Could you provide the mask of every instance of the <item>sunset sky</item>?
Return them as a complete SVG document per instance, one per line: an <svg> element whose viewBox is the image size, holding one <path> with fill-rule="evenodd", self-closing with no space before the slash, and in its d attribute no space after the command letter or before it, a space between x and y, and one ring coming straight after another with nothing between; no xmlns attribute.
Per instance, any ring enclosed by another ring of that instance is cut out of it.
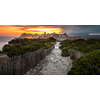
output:
<svg viewBox="0 0 100 100"><path fill-rule="evenodd" d="M83 34L90 35L88 34L93 35L100 35L100 25L0 25L0 36L18 36L22 34L23 33L38 34L43 34L44 32L48 33L52 33L55 32L59 34L63 33L72 34Z"/></svg>
<svg viewBox="0 0 100 100"><path fill-rule="evenodd" d="M9 35L7 36L17 35L21 35L23 33L37 34L43 34L44 32L48 33L52 33L55 32L59 34L59 33L63 31L59 26L55 25L49 26L51 25L0 25L0 35L4 35L2 36L7 35L5 36Z"/></svg>

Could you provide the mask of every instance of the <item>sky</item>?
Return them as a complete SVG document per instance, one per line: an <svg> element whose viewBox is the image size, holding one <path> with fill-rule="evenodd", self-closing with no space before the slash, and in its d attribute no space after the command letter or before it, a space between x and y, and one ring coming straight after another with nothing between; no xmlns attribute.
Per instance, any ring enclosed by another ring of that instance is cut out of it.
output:
<svg viewBox="0 0 100 100"><path fill-rule="evenodd" d="M18 36L22 34L23 33L38 34L43 34L44 32L49 33L57 32L56 33L58 34L67 33L68 35L73 34L86 35L90 34L88 35L100 35L100 25L0 25L0 36Z"/></svg>

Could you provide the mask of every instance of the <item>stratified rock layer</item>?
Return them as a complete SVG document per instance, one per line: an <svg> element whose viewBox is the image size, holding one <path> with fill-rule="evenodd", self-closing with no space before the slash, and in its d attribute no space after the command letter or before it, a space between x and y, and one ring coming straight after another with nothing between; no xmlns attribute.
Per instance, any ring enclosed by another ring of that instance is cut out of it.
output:
<svg viewBox="0 0 100 100"><path fill-rule="evenodd" d="M67 75L68 71L71 69L72 65L72 59L71 61L70 57L62 57L61 54L61 50L59 49L60 43L61 42L57 42L55 45L55 47L49 55L47 56L41 61L40 62L34 69L29 69L31 70L27 72L27 74L32 75Z"/></svg>

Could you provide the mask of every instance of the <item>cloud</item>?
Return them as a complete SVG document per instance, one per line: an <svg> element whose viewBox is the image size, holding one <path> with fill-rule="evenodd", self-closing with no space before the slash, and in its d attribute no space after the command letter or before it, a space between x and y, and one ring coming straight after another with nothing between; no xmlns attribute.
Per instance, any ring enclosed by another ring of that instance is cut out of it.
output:
<svg viewBox="0 0 100 100"><path fill-rule="evenodd" d="M55 31L60 33L75 34L81 34L79 35L84 34L89 35L89 33L95 33L93 34L100 33L100 25L0 25L0 29L4 29L3 30L2 32L6 30L7 29L13 30L13 33L15 29L16 32L21 31L18 33L25 32L35 32L33 33L37 32L37 33L41 31L42 30L43 31L48 30L50 32L52 31L48 29L52 29L53 32L53 29L58 29ZM9 33L12 31L8 32Z"/></svg>
<svg viewBox="0 0 100 100"><path fill-rule="evenodd" d="M89 35L100 35L100 33L89 33Z"/></svg>
<svg viewBox="0 0 100 100"><path fill-rule="evenodd" d="M14 33L14 35L16 31L17 32L20 34L24 32L33 34L37 33L35 34L43 34L45 30L47 33L51 33L55 32L59 34L62 30L63 31L60 27L60 25L0 25L0 29L2 29L1 33L5 33L3 32L8 33L6 32L10 33ZM6 31L5 32L5 30L6 30ZM14 32L11 32L12 31Z"/></svg>
<svg viewBox="0 0 100 100"><path fill-rule="evenodd" d="M90 33L95 33L93 34L98 33L100 33L100 25L69 25L65 27L63 27L63 31L61 32L66 32L68 34L81 34L79 35L83 34L87 34L88 35Z"/></svg>
<svg viewBox="0 0 100 100"><path fill-rule="evenodd" d="M59 33L62 31L64 31L58 26L60 25L42 25L44 26L36 25L29 25L25 26L21 25L22 26L15 26L19 29L20 27L20 30L27 32L38 32L36 33L41 32L47 31L46 32L50 33L54 32Z"/></svg>

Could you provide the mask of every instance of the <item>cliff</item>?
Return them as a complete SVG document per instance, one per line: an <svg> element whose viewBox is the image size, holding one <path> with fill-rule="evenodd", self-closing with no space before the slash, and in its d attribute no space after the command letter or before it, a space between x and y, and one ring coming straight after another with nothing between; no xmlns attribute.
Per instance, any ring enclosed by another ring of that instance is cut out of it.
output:
<svg viewBox="0 0 100 100"><path fill-rule="evenodd" d="M0 75L22 75L26 73L30 68L34 68L39 62L39 61L44 59L48 54L50 54L54 47L54 44L51 48L47 49L40 49L36 51L32 52L27 52L27 53L22 55L16 56L13 57L8 59L1 62L0 63Z"/></svg>
<svg viewBox="0 0 100 100"><path fill-rule="evenodd" d="M70 56L74 55L76 59L81 58L79 57L83 56L83 53L80 52L72 49L69 49L68 52Z"/></svg>

